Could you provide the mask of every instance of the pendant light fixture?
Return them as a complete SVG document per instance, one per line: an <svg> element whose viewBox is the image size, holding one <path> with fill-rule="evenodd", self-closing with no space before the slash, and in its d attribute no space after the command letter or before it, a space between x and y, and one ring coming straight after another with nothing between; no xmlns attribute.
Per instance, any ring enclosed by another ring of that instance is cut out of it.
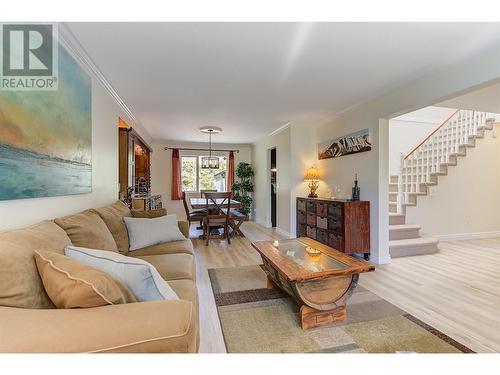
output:
<svg viewBox="0 0 500 375"><path fill-rule="evenodd" d="M223 131L219 128L215 127L204 127L200 129L201 132L209 135L209 156L203 156L201 159L201 168L204 169L219 169L220 165L220 162L219 157L212 157L212 153L211 155L212 149L212 134L217 134Z"/></svg>

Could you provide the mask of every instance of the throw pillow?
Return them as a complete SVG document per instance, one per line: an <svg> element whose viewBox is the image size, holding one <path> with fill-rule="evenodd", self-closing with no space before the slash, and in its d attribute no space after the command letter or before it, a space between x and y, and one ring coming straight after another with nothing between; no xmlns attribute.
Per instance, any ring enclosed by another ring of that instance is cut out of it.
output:
<svg viewBox="0 0 500 375"><path fill-rule="evenodd" d="M180 231L177 222L176 215L167 215L162 217L149 219L141 218L134 218L124 217L124 221L127 227L129 238L130 247L129 250L131 251L158 244L182 240L186 240L184 236Z"/></svg>
<svg viewBox="0 0 500 375"><path fill-rule="evenodd" d="M35 251L35 261L46 292L49 297L57 308L88 308L100 306L136 302L135 298L132 294L124 285L107 274L87 265L81 263L64 255L48 251Z"/></svg>
<svg viewBox="0 0 500 375"><path fill-rule="evenodd" d="M130 211L132 215L132 217L139 218L154 218L161 217L167 215L167 211L164 207L160 209L152 210L147 211L134 209Z"/></svg>
<svg viewBox="0 0 500 375"><path fill-rule="evenodd" d="M166 299L169 300L177 300L178 296L160 275L154 266L144 260L130 257L114 252L76 247L68 245L65 249L65 254L73 259L102 271L119 281L128 287L138 301L149 301Z"/></svg>
<svg viewBox="0 0 500 375"><path fill-rule="evenodd" d="M73 245L89 248L109 250L110 251L118 251L116 243L111 233L105 223L97 213L92 210L87 210L77 214L56 219L53 221L58 225L65 230Z"/></svg>
<svg viewBox="0 0 500 375"><path fill-rule="evenodd" d="M113 204L91 210L98 213L98 214L105 223L112 235L116 243L119 252L126 255L129 248L128 235L126 227L122 218L126 216L131 217L130 210L127 205L120 201L117 201ZM73 244L76 246L89 247L88 246ZM102 247L97 249L103 249Z"/></svg>

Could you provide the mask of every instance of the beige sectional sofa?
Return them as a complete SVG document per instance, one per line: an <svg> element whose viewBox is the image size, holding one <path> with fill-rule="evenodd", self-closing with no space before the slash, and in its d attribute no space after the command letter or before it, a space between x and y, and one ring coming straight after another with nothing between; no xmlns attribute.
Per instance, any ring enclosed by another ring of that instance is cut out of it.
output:
<svg viewBox="0 0 500 375"><path fill-rule="evenodd" d="M112 205L49 221L45 221L24 229L0 232L0 352L60 352L162 352L166 353L197 352L199 343L198 295L195 282L195 263L192 244L188 238L189 226L187 222L178 221L180 230L186 236L185 240L151 246L128 253L128 234L122 218L132 214L121 201ZM61 253L69 245L115 251L143 259L153 264L181 299L113 305L82 309L56 309L46 294L37 270L33 254L35 250L46 250Z"/></svg>

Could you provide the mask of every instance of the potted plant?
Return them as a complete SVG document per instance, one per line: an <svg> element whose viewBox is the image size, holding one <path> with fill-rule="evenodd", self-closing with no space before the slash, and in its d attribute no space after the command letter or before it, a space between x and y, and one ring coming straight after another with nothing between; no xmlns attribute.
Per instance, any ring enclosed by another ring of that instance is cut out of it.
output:
<svg viewBox="0 0 500 375"><path fill-rule="evenodd" d="M232 184L233 198L241 203L241 207L237 210L244 215L249 216L251 212L251 209L253 200L251 194L254 190L254 186L252 182L252 178L254 174L251 164L245 162L241 162L235 170L235 174L239 181L236 181Z"/></svg>

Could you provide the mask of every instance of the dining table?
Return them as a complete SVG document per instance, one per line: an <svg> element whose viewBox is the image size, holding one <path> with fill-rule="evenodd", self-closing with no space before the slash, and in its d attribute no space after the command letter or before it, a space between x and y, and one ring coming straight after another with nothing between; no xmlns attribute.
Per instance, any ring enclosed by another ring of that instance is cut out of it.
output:
<svg viewBox="0 0 500 375"><path fill-rule="evenodd" d="M199 209L207 209L207 198L190 198L190 203L192 208L196 210ZM222 205L227 207L227 199L215 199L215 203L211 200L208 201L208 208L213 209L217 208L216 204L220 206ZM230 209L236 209L241 208L241 202L231 199L230 202ZM212 235L216 235L220 234L219 229L223 227L219 225L215 226L211 226L210 231ZM203 238L204 236L200 234L199 238ZM196 229L203 229L203 227L201 226Z"/></svg>
<svg viewBox="0 0 500 375"><path fill-rule="evenodd" d="M207 205L207 199L205 198L191 198L190 201L191 207L194 209L206 209ZM241 208L241 203L238 201L231 199L230 204L231 209L236 209ZM222 205L227 206L227 200L223 199L215 199L215 201L218 205ZM213 201L209 200L208 203L208 207L209 209L216 208L216 204ZM223 201L225 200L226 202Z"/></svg>

